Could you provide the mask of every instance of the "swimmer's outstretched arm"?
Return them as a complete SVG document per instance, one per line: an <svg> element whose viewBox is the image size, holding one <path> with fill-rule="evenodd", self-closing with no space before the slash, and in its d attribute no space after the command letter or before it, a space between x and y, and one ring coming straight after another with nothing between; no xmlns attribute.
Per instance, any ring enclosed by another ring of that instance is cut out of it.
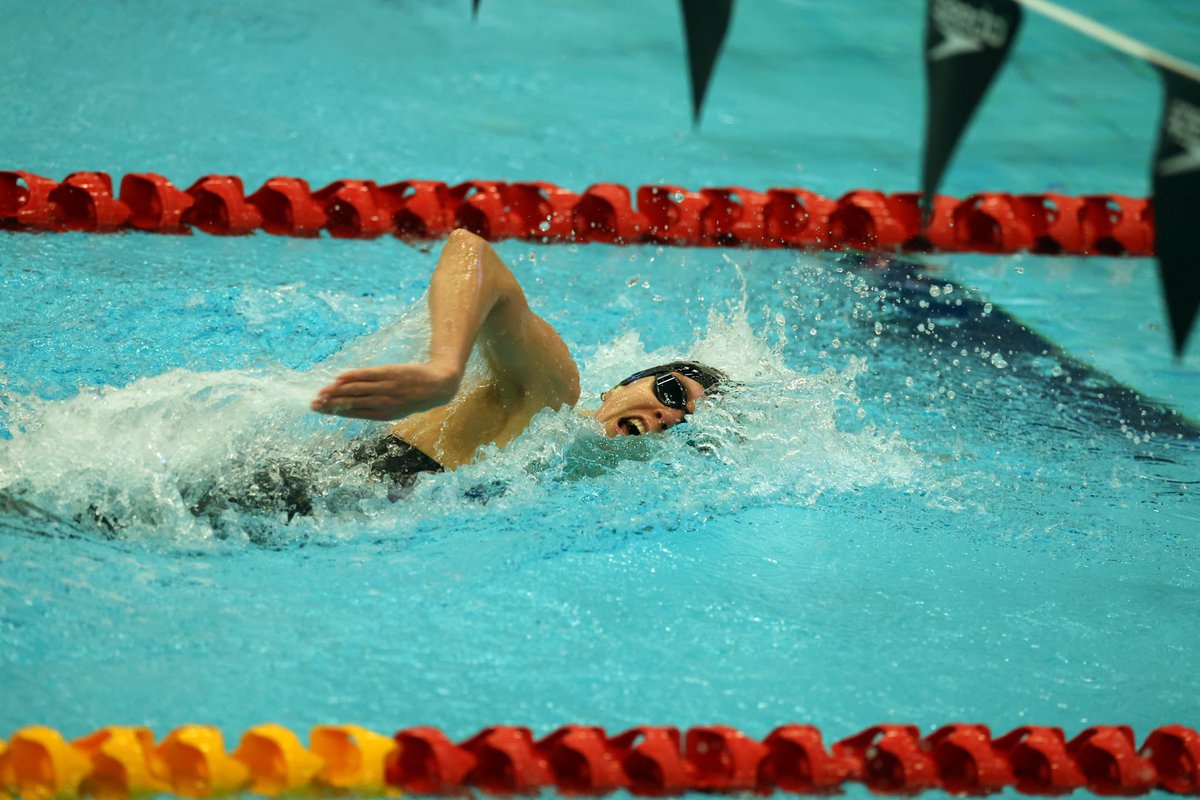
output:
<svg viewBox="0 0 1200 800"><path fill-rule="evenodd" d="M565 344L553 328L530 310L523 292L512 273L485 240L461 228L452 232L443 248L429 286L429 303L432 326L429 361L348 370L319 392L311 407L316 412L373 420L394 420L449 403L458 392L472 347L479 343L490 365L498 391L507 402L554 407L576 403L579 392L578 370Z"/></svg>

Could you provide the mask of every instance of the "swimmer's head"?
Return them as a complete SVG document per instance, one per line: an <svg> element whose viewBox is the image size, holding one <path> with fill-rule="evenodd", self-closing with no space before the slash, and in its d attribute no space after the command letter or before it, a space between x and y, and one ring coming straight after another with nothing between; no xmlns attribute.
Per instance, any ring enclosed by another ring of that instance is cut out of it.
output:
<svg viewBox="0 0 1200 800"><path fill-rule="evenodd" d="M719 393L727 381L727 376L719 370L694 361L676 361L636 372L602 395L602 403L594 416L604 427L606 436L635 435L664 431L685 421L687 416L694 412L696 401Z"/></svg>

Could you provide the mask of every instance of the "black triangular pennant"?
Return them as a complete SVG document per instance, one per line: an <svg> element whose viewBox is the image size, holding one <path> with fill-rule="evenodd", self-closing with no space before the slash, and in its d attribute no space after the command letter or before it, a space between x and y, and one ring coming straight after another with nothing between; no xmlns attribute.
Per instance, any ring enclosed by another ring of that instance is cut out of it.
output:
<svg viewBox="0 0 1200 800"><path fill-rule="evenodd" d="M927 0L925 55L927 83L927 107L925 146L922 170L922 201L927 210L932 207L932 198L960 138L986 90L1008 54L1021 24L1021 10L1013 0Z"/></svg>
<svg viewBox="0 0 1200 800"><path fill-rule="evenodd" d="M1160 69L1164 84L1164 102L1158 144L1153 163L1152 187L1155 219L1155 247L1164 298L1168 310L1176 356L1182 354L1200 306L1200 263L1195 236L1200 229L1200 83L1167 69Z"/></svg>
<svg viewBox="0 0 1200 800"><path fill-rule="evenodd" d="M727 32L732 13L733 0L680 0L684 22L692 95L693 118L694 124L698 125L705 96L714 65Z"/></svg>

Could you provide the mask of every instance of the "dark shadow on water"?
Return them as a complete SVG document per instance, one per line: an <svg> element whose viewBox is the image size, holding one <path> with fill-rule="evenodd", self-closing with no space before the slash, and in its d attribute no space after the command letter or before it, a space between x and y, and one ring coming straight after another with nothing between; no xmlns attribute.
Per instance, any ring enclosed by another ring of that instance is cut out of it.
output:
<svg viewBox="0 0 1200 800"><path fill-rule="evenodd" d="M880 270L876 259L868 269L865 259L857 259L855 272L876 288L886 292L886 299L877 306L874 319L883 322L889 330L906 336L935 368L933 374L913 376L936 392L935 381L961 376L961 370L952 366L955 359L984 367L985 353L998 354L1005 364L984 373L993 387L1037 398L1059 412L1036 422L1041 426L1074 431L1082 420L1102 430L1127 426L1133 430L1167 438L1200 439L1200 428L1176 410L1148 398L1067 353L1056 344L1026 327L1003 309L980 299L960 285L947 294L945 277L927 274L927 268L898 258ZM973 385L974 373L967 388L956 386L959 396L979 390L978 402L996 402L997 392ZM868 335L873 321L861 326Z"/></svg>

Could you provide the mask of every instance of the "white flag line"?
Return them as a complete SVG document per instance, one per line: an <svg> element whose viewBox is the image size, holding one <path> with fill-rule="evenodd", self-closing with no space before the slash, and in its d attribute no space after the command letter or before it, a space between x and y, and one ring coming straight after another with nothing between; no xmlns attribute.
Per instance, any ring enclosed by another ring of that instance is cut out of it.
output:
<svg viewBox="0 0 1200 800"><path fill-rule="evenodd" d="M1014 0L1022 5L1090 37L1121 51L1194 80L1200 83L1200 69L1194 65L1151 47L1139 41L1118 32L1079 14L1046 0Z"/></svg>

